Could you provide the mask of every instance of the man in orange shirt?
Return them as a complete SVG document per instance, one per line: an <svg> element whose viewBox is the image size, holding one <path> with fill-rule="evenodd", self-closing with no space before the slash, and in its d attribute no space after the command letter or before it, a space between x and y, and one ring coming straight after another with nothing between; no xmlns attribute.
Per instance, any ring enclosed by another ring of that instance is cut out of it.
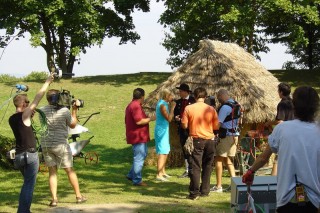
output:
<svg viewBox="0 0 320 213"><path fill-rule="evenodd" d="M189 192L188 199L195 200L202 196L208 196L210 191L210 177L213 169L214 153L214 142L213 140L215 136L213 131L218 129L219 122L217 113L213 107L206 104L204 101L207 96L207 93L205 89L201 87L195 89L194 94L195 100L196 98L196 103L187 106L183 115L181 123L183 128L189 128L189 134L193 139L193 143L194 149L189 159L189 175L190 179ZM200 175L202 179L200 186Z"/></svg>

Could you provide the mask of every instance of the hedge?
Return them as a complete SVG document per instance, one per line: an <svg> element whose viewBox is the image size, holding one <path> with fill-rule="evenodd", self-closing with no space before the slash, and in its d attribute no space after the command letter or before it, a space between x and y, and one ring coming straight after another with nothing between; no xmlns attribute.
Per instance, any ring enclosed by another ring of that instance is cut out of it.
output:
<svg viewBox="0 0 320 213"><path fill-rule="evenodd" d="M0 167L5 169L9 169L13 168L12 162L11 162L6 158L6 154L10 149L14 147L15 143L15 139L4 136L0 134Z"/></svg>

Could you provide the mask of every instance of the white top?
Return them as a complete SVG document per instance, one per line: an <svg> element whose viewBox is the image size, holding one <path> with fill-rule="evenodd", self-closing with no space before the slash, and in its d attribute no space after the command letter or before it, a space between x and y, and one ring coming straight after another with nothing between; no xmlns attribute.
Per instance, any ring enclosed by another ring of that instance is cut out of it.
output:
<svg viewBox="0 0 320 213"><path fill-rule="evenodd" d="M318 208L320 205L320 128L317 124L305 122L295 119L296 120L286 121L277 125L268 139L271 148L274 153L278 153L277 199L277 207L280 207L288 203L295 195L295 191L294 189L296 185L295 175L297 176L297 180L304 185L307 196L314 206Z"/></svg>

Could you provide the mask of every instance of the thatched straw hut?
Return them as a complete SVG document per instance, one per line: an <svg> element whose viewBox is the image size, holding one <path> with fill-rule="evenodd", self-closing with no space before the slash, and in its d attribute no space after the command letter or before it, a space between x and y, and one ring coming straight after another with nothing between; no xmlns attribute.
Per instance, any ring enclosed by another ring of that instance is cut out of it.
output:
<svg viewBox="0 0 320 213"><path fill-rule="evenodd" d="M250 54L236 44L209 40L200 40L199 45L200 49L188 58L183 65L179 68L164 82L157 87L157 89L150 93L145 101L144 108L148 113L154 113L155 108L159 91L165 88L177 91L176 87L183 83L188 84L192 90L200 86L206 88L209 95L216 95L217 91L222 88L226 89L230 92L231 96L241 104L245 110L243 122L248 130L252 125L274 119L276 112L276 106L280 99L277 92L277 88L279 81L268 71ZM176 148L180 152L181 148L179 144L176 126L173 121L170 127L170 142L172 146L173 156Z"/></svg>

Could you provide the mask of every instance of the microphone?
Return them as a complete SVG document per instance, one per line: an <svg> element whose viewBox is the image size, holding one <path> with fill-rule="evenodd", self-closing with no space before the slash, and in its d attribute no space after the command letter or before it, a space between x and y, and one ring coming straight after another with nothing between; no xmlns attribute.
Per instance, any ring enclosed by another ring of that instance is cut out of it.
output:
<svg viewBox="0 0 320 213"><path fill-rule="evenodd" d="M27 92L29 88L27 85L17 84L14 86L19 90L17 91L22 91Z"/></svg>

